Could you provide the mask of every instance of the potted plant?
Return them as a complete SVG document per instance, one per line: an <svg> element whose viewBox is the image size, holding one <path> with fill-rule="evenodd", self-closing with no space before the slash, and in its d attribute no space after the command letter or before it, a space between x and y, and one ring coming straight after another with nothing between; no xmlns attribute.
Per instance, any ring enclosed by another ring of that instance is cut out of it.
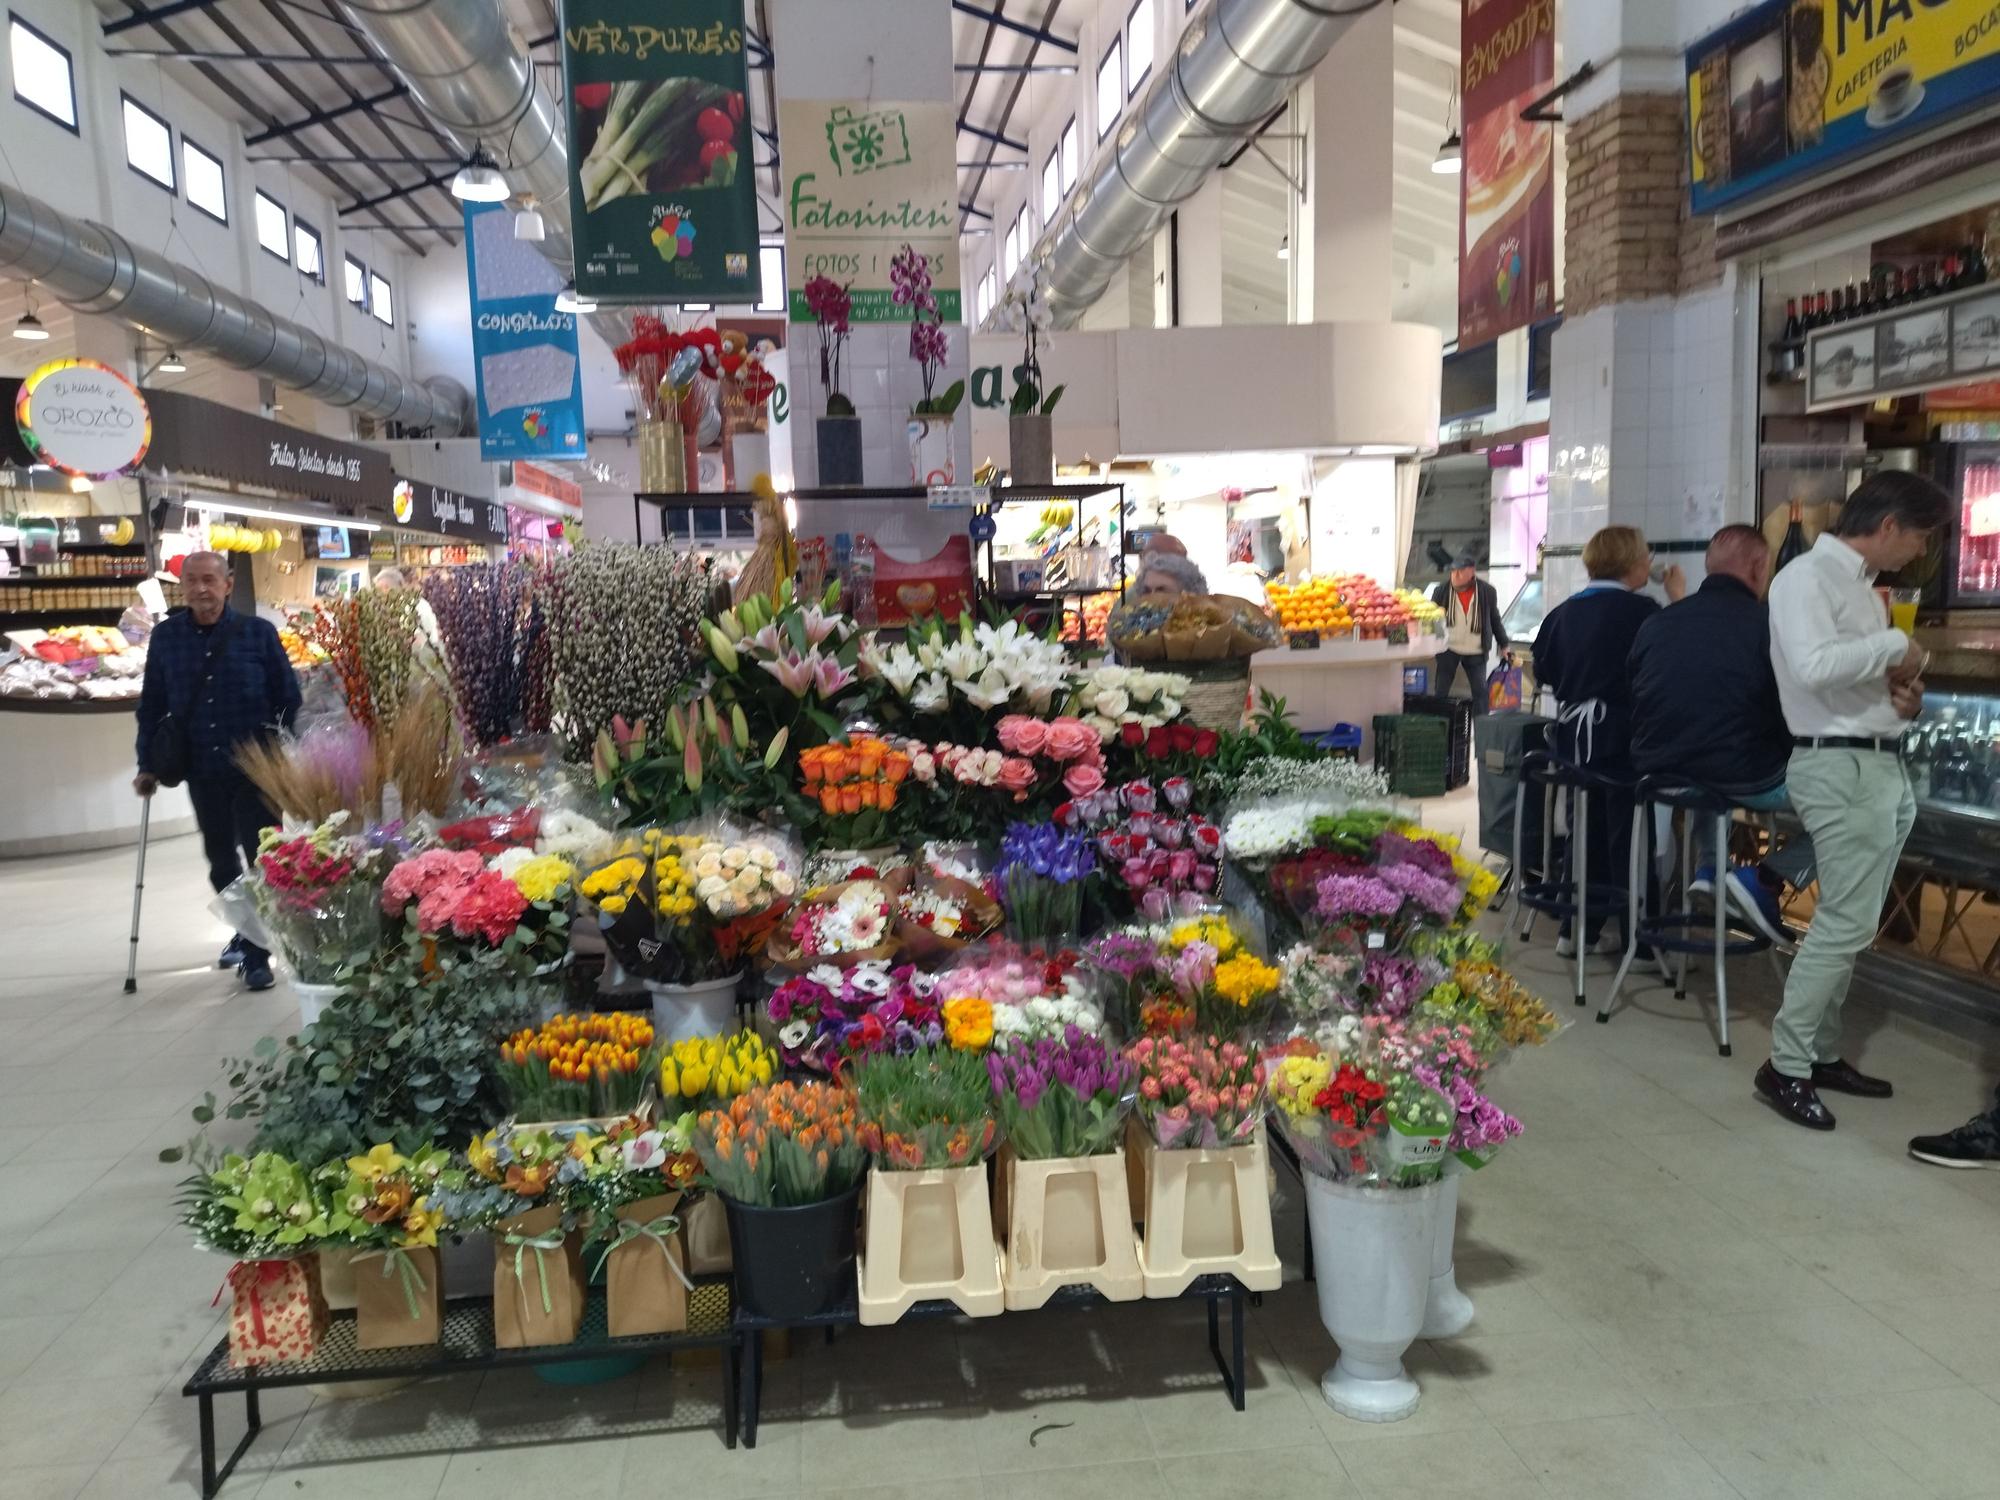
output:
<svg viewBox="0 0 2000 1500"><path fill-rule="evenodd" d="M434 1195L454 1182L448 1151L429 1147L405 1157L392 1143L379 1143L364 1154L331 1163L324 1170L331 1184L330 1238L350 1247L354 1278L357 1347L367 1349L434 1345L441 1336L444 1299L437 1245L444 1214Z"/></svg>
<svg viewBox="0 0 2000 1500"><path fill-rule="evenodd" d="M917 1301L948 1300L969 1316L992 1316L1004 1310L1004 1303L984 1161L998 1133L985 1059L974 1052L939 1047L908 1053L874 1053L861 1058L849 1072L860 1118L860 1134L876 1168L868 1176L865 1243L859 1259L859 1318L868 1325L894 1323Z"/></svg>
<svg viewBox="0 0 2000 1500"><path fill-rule="evenodd" d="M860 423L851 399L842 391L841 365L850 328L852 300L848 287L822 275L809 279L802 293L816 325L821 383L826 392L826 413L815 422L819 482L823 485L861 485L863 479Z"/></svg>
<svg viewBox="0 0 2000 1500"><path fill-rule="evenodd" d="M907 424L913 485L948 485L956 482L952 438L953 418L964 394L964 381L956 381L939 394L934 386L948 356L948 345L927 259L907 243L890 263L893 303L911 308L910 356L920 365L923 393Z"/></svg>
<svg viewBox="0 0 2000 1500"><path fill-rule="evenodd" d="M348 829L350 814L341 810L310 830L288 837L280 828L265 829L249 888L263 924L293 972L302 1025L311 1025L338 993L337 970L371 949L379 937L380 918L375 907L390 860L384 846Z"/></svg>
<svg viewBox="0 0 2000 1500"><path fill-rule="evenodd" d="M1006 1223L1001 1275L1008 1310L1038 1309L1061 1286L1084 1282L1112 1301L1136 1300L1144 1293L1131 1220L1125 1158L1119 1143L1134 1073L1131 1062L1102 1040L1071 1025L1058 1035L1038 1037L987 1055L987 1066L1007 1144L1000 1162L995 1218Z"/></svg>
<svg viewBox="0 0 2000 1500"><path fill-rule="evenodd" d="M728 1218L734 1257L735 1291L741 1305L754 1316L796 1322L831 1310L853 1284L856 1249L856 1208L866 1163L852 1094L833 1083L782 1083L752 1090L697 1118L693 1142L708 1182L721 1196Z"/></svg>
<svg viewBox="0 0 2000 1500"><path fill-rule="evenodd" d="M1052 484L1054 476L1052 414L1067 387L1045 390L1039 358L1039 332L1048 322L1046 306L1037 286L1024 293L1012 290L1004 301L1006 322L1022 331L1024 342L1023 359L1014 371L1015 385L1009 405L1009 473L1015 484Z"/></svg>

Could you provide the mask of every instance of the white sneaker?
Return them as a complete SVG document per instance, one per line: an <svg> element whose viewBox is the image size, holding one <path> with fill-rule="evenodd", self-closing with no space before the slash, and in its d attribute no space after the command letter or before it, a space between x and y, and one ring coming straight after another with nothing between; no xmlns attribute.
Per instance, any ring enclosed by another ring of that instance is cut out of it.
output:
<svg viewBox="0 0 2000 1500"><path fill-rule="evenodd" d="M1573 938L1566 936L1560 936L1555 946L1556 955L1560 958L1568 959L1576 956L1576 946Z"/></svg>
<svg viewBox="0 0 2000 1500"><path fill-rule="evenodd" d="M1600 956L1622 956L1625 950L1624 940L1613 930L1606 928L1589 951ZM1567 959L1576 957L1576 944L1572 937L1558 937L1555 950L1558 957Z"/></svg>

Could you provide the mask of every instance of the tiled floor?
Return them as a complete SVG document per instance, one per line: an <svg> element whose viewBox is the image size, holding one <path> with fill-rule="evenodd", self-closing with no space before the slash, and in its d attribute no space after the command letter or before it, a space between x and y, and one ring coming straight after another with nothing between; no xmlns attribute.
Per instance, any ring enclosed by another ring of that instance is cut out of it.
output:
<svg viewBox="0 0 2000 1500"><path fill-rule="evenodd" d="M1774 992L1768 968L1739 963L1735 1058L1718 1059L1697 1004L1649 987L1607 1027L1583 1024L1507 1068L1497 1091L1529 1124L1526 1138L1465 1188L1459 1271L1480 1312L1469 1337L1411 1351L1425 1400L1415 1419L1385 1428L1349 1423L1324 1407L1316 1381L1333 1356L1308 1286L1292 1283L1251 1313L1249 1410L1234 1415L1214 1384L1196 1308L1160 1304L861 1332L769 1365L764 1434L756 1452L726 1452L714 1432L715 1372L655 1365L620 1382L583 1389L550 1387L519 1371L354 1402L288 1392L265 1399L266 1428L224 1496L565 1494L574 1497L978 1494L989 1498L1303 1493L1325 1500L1477 1492L1486 1500L1615 1500L2000 1498L2000 1173L1948 1174L1905 1158L1907 1135L1957 1124L1983 1104L2000 1072L2000 1039L1982 1049L1872 1014L1854 1017L1852 1054L1898 1084L1892 1102L1835 1101L1841 1128L1823 1137L1785 1126L1751 1098ZM226 1053L246 1048L290 1013L285 990L252 999L208 967L223 934L205 911L196 848L185 838L154 849L139 995L122 996L130 852L0 867L11 952L0 986L0 1497L157 1497L195 1492L194 1411L177 1388L218 1334L219 1258L193 1251L171 1216L176 1170L157 1163ZM1544 944L1516 961L1552 994L1567 990ZM1279 1217L1283 1250L1298 1255L1298 1209L1288 1182Z"/></svg>

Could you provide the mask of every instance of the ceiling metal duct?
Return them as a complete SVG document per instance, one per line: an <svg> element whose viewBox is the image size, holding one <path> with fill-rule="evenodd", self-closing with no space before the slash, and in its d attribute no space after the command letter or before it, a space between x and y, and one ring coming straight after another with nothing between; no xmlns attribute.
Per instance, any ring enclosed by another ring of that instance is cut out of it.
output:
<svg viewBox="0 0 2000 1500"><path fill-rule="evenodd" d="M32 279L75 310L120 319L183 351L201 349L239 367L358 414L455 436L461 424L462 408L439 398L416 382L256 303L220 288L195 271L131 242L105 226L71 217L11 185L0 182L0 272Z"/></svg>
<svg viewBox="0 0 2000 1500"><path fill-rule="evenodd" d="M1318 64L1350 21L1375 7L1379 0L1212 0L1187 21L1176 49L1108 143L1100 147L1058 217L1046 230L1015 280L1038 279L1056 327L1072 326L1102 294L1118 268L1156 233L1177 204L1192 196L1222 162L1256 132Z"/></svg>

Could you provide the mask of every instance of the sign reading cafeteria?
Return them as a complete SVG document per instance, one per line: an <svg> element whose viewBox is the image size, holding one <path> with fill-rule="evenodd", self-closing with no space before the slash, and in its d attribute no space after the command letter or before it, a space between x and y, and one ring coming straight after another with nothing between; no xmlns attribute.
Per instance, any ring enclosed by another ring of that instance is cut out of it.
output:
<svg viewBox="0 0 2000 1500"><path fill-rule="evenodd" d="M1762 194L1993 101L2000 88L2000 17L1993 0L1767 0L1696 43L1685 55L1692 209L1702 213Z"/></svg>
<svg viewBox="0 0 2000 1500"><path fill-rule="evenodd" d="M1461 175L1459 329L1460 347L1470 347L1554 313L1554 126L1521 117L1526 107L1552 87L1554 67L1554 0L1468 0L1462 25L1463 158Z"/></svg>
<svg viewBox="0 0 2000 1500"><path fill-rule="evenodd" d="M144 457L151 443L151 416L147 403L136 387L121 374L96 360L73 358L52 361L39 366L22 383L15 399L15 419L24 443L35 460L74 476L105 478L127 471Z"/></svg>
<svg viewBox="0 0 2000 1500"><path fill-rule="evenodd" d="M616 302L750 302L758 290L758 225L746 93L747 65L741 0L563 0L561 37L570 148L571 220L579 294Z"/></svg>
<svg viewBox="0 0 2000 1500"><path fill-rule="evenodd" d="M802 288L820 275L850 288L853 322L909 322L911 308L893 303L889 265L906 243L926 256L941 317L946 324L961 320L955 118L948 101L781 100L779 104L780 150L785 195L786 265L791 321L812 322Z"/></svg>

